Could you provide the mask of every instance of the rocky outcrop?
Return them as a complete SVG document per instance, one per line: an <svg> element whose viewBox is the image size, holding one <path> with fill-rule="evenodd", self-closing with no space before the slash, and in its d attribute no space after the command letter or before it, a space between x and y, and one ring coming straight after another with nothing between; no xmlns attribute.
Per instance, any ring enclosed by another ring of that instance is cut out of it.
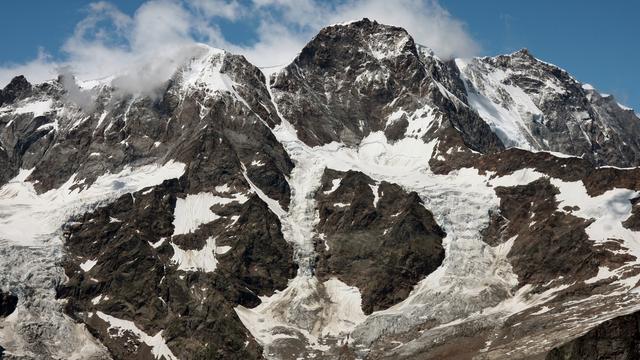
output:
<svg viewBox="0 0 640 360"><path fill-rule="evenodd" d="M640 314L635 313L628 315L620 316L607 321L597 326L583 335L570 341L563 345L553 349L546 355L545 359L550 360L586 360L605 359L628 360L640 358Z"/></svg>
<svg viewBox="0 0 640 360"><path fill-rule="evenodd" d="M455 75L457 70L450 64L442 62L422 48L418 49L413 39L404 29L380 24L374 21L365 19L344 25L326 27L310 42L303 49L298 57L271 80L271 85L277 105L284 118L294 125L301 140L312 146L325 144L335 141L354 146L372 132L383 131L390 140L408 137L415 137L430 141L444 128L453 128L470 148L480 151L494 151L502 148L502 144L482 119L454 94L463 96L462 85ZM445 89L443 83L454 86L451 91ZM442 118L438 122L432 118Z"/></svg>
<svg viewBox="0 0 640 360"><path fill-rule="evenodd" d="M0 291L0 316L5 317L9 315L15 311L18 301L18 297L12 293Z"/></svg>
<svg viewBox="0 0 640 360"><path fill-rule="evenodd" d="M616 269L636 258L626 254L612 255L620 248L620 244L613 240L597 246L584 230L594 221L577 217L571 214L574 209L558 209L556 196L560 191L546 179L539 179L528 184L512 187L497 187L495 191L501 201L498 211L491 214L489 226L485 231L485 241L493 245L509 241L513 242L508 255L514 271L518 275L520 283L536 286L542 286L558 279L566 278L570 284L597 276L599 266L606 266L611 269Z"/></svg>
<svg viewBox="0 0 640 360"><path fill-rule="evenodd" d="M237 305L254 306L260 303L259 297L284 288L296 271L291 247L283 239L278 219L254 192L259 191L287 206L290 191L286 179L293 165L267 126L276 124L275 109L268 102L268 95L260 72L241 57L215 53L193 61L204 61L202 72L220 71L242 85L242 89L210 89L197 82L184 89L186 80L179 77L170 85L159 104L146 99L129 99L118 104L121 110L108 112L100 124L82 123L79 127L94 141L86 143L87 151L99 151L98 161L128 163L135 161L144 163L156 157L187 163L184 177L151 189L124 196L109 205L70 223L65 247L69 255L65 267L69 280L59 291L59 296L68 299L67 312L87 324L92 333L102 341L118 359L156 351L144 337L161 337L172 354L179 358L261 358L261 349L232 310ZM175 223L184 216L204 216L204 221L193 228L177 230ZM115 325L123 322L136 327L141 333L124 331ZM198 207L200 199L214 199L208 209ZM95 173L91 171L83 184L90 184ZM89 269L83 267L87 262L96 264ZM175 208L178 201L185 205L179 209ZM89 167L85 165L79 168L81 173ZM33 177L41 176L37 167Z"/></svg>
<svg viewBox="0 0 640 360"><path fill-rule="evenodd" d="M4 89L0 90L0 106L11 103L17 100L25 98L29 96L32 90L32 86L22 74L18 76L14 77L11 81Z"/></svg>
<svg viewBox="0 0 640 360"><path fill-rule="evenodd" d="M295 274L292 250L282 237L278 220L257 196L229 203L214 209L220 218L210 223L203 224L192 232L174 236L176 217L185 215L175 214L177 198L184 196L182 183L174 180L157 187L124 196L107 206L85 215L68 224L65 246L67 250L65 268L69 281L57 291L59 296L67 300L67 313L87 324L91 332L105 344L116 358L129 358L158 350L145 337L159 337L177 358L261 358L261 350L232 310L235 305L255 306L260 302L258 296L271 294L275 289L282 289ZM127 329L126 324L132 324L145 335Z"/></svg>
<svg viewBox="0 0 640 360"><path fill-rule="evenodd" d="M406 298L411 290L419 280L435 270L442 262L444 255L442 239L446 234L437 224L416 193L407 193L398 185L385 182L377 183L362 173L351 171L344 173L325 169L321 187L316 194L320 219L316 228L320 238L316 242L316 249L319 257L316 272L320 280L335 276L347 284L359 288L362 294L362 308L366 314L386 308Z"/></svg>
<svg viewBox="0 0 640 360"><path fill-rule="evenodd" d="M492 127L509 148L515 146L536 151L547 150L582 157L597 165L635 166L640 164L640 143L637 136L640 132L640 120L633 111L617 103L612 96L600 94L591 85L583 85L565 71L553 65L536 59L528 50L524 49L513 54L467 60L456 60L467 88L469 102Z"/></svg>
<svg viewBox="0 0 640 360"><path fill-rule="evenodd" d="M291 246L283 240L278 218L256 193L275 199L285 209L289 201L289 188L286 178L294 165L269 128L279 122L261 71L241 57L201 46L193 58L183 65L157 98L124 94L105 84L92 89L96 104L89 108L80 108L68 99L61 79L33 87L28 95L16 97L0 111L0 160L8 164L0 172L4 183L15 176L20 168L31 169L28 181L38 195L66 186L69 192L84 193L99 179L146 165L178 162L185 164L184 176L143 192L111 198L105 193L106 203L79 204L65 231L65 269L69 280L58 288L58 296L67 300L66 312L78 321L83 322L116 358L144 357L161 350L150 345L159 338L178 358L206 358L217 357L260 358L261 349L233 312L236 305L255 306L260 302L258 297L283 288L296 272ZM182 206L183 217L198 216L197 211L205 212L202 227L182 229L187 233L174 234L175 202L188 203L190 197L217 200L216 209ZM104 192L117 191L127 185L115 177ZM47 356L57 356L57 348L39 345ZM35 325L17 335L20 339L32 337ZM209 82L216 75L226 80L216 85ZM14 342L8 350L13 353L20 342ZM42 336L43 343L55 336ZM33 319L34 325L48 319ZM57 234L42 234L55 239Z"/></svg>
<svg viewBox="0 0 640 360"><path fill-rule="evenodd" d="M51 85L47 83L34 86L29 83L24 76L16 76L0 93L0 124L3 130L0 134L0 184L3 184L15 176L20 168L31 168L39 159L50 145L53 139L50 129L53 120L45 110L37 107L33 109L21 107L18 104L36 102L52 94ZM12 112L12 107L20 110Z"/></svg>
<svg viewBox="0 0 640 360"><path fill-rule="evenodd" d="M105 172L117 173L130 164L140 165L176 160L198 166L206 159L213 173L200 173L200 177L210 177L210 183L224 182L229 160L234 163L234 173L246 172L260 189L286 206L290 194L285 178L293 166L285 151L272 135L267 125L273 126L279 122L260 71L242 57L203 48L171 80L159 99L123 95L105 84L92 90L97 93L95 107L88 113L65 99L62 84L56 81L40 86L30 99L40 103L41 109L14 110L22 104L14 104L0 115L0 123L5 129L0 137L1 150L0 159L9 165L0 174L6 181L17 174L19 168L34 169L30 177L39 193L59 187L73 175L87 186ZM235 83L229 88L206 87L203 82L206 76L228 76ZM205 151L218 151L227 155L226 159L208 159ZM205 190L204 184L194 184L194 188Z"/></svg>

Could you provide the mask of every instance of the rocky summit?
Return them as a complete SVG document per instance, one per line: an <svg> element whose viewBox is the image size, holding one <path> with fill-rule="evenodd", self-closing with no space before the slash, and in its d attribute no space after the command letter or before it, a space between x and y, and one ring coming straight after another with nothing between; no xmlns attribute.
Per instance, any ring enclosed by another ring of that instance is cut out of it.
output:
<svg viewBox="0 0 640 360"><path fill-rule="evenodd" d="M639 358L640 271L640 119L634 111L525 50L498 57L442 60L403 29L365 19L323 28L290 63L267 75L240 56L198 44L186 49L172 76L152 94L127 93L118 87L118 76L82 82L67 74L38 85L23 76L16 76L0 93L0 357L15 359L633 359Z"/></svg>

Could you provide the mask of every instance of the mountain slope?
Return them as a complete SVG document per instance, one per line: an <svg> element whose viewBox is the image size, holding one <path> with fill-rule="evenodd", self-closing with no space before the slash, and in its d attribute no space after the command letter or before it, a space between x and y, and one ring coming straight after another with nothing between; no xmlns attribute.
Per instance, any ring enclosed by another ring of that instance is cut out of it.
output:
<svg viewBox="0 0 640 360"><path fill-rule="evenodd" d="M118 89L116 79L77 84L67 77L34 86L19 76L0 92L0 257L2 300L0 344L10 358L231 358L504 359L578 356L603 321L640 310L635 284L640 280L640 236L637 225L640 179L638 144L640 118L611 99L576 81L563 70L534 58L527 50L493 58L442 60L415 42L405 30L365 19L325 28L305 46L293 62L268 78L242 57L198 44L155 95L126 94Z"/></svg>
<svg viewBox="0 0 640 360"><path fill-rule="evenodd" d="M565 71L555 66L536 59L526 49L515 53L489 58L474 59L470 61L458 59L456 63L467 88L469 102L507 145L535 151L551 151L583 157L597 165L612 165L624 167L637 165L640 146L635 135L640 131L638 118L633 111L620 105L609 95L600 94L588 84L581 84Z"/></svg>
<svg viewBox="0 0 640 360"><path fill-rule="evenodd" d="M20 102L7 106L2 126L8 139L3 146L23 171L3 188L1 238L10 255L4 260L9 263L34 247L43 249L44 262L52 264L45 277L55 276L56 280L34 286L50 292L65 281L59 266L64 245L67 282L56 294L68 300L66 313L88 324L90 332L102 339L115 357L127 357L135 348L122 347L130 342L106 341L112 337L100 314L110 315L112 329L118 321L135 323L139 332L157 340L159 335L185 331L173 317L196 311L201 322L208 317L231 322L220 315L205 315L223 305L231 312L234 304L257 304L258 296L283 287L295 271L291 247L284 242L276 215L255 217L270 211L261 197L286 207L290 195L286 178L293 164L266 124L275 120L261 72L241 57L199 46L192 60L179 69L160 100L122 95L106 85L95 89L97 101L90 113L65 99L61 81L53 82ZM8 338L28 338L18 354L40 353L61 357L74 348L57 339L67 335L56 331L45 309L54 300L50 294L31 294L31 284L20 285L20 268L14 268L5 279L19 298L17 317L5 330ZM212 288L211 276L182 282L187 274L216 269L215 261L226 262L229 274L215 281L228 288L208 297L216 306L201 304L202 295L191 292L187 287ZM187 352L206 353L208 340L185 345L178 336L172 335L168 343L180 343L176 356L185 357ZM20 112L20 105L31 100L50 104L41 114ZM28 339L33 333L30 322L44 327L43 345ZM233 326L213 323L244 335L238 318ZM217 256L207 253L211 246L227 250ZM140 298L149 288L158 289L151 299ZM168 283L173 276L179 279L182 289ZM259 358L260 351L255 342L250 353ZM243 339L236 339L238 346L230 345L231 349L242 348ZM162 180L174 178L179 180L165 185ZM84 213L102 205L98 213ZM200 226L215 221L208 229ZM215 204L215 214L208 209ZM170 323L178 328L165 328Z"/></svg>

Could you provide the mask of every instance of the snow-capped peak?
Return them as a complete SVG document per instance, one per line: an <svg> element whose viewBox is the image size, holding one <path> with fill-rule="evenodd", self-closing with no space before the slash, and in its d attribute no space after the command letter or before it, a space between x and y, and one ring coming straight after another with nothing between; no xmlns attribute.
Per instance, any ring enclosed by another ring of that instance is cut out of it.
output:
<svg viewBox="0 0 640 360"><path fill-rule="evenodd" d="M200 43L194 56L188 59L184 65L178 71L179 81L183 91L192 88L198 88L205 87L213 90L218 89L227 89L227 86L221 77L220 70L225 56L227 52L223 50L214 48Z"/></svg>

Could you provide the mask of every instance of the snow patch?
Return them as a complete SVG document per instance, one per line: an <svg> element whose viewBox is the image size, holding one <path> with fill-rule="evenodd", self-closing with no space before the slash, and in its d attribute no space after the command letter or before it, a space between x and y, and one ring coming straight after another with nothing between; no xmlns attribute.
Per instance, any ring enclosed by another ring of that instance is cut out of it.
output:
<svg viewBox="0 0 640 360"><path fill-rule="evenodd" d="M34 117L42 116L52 110L53 100L50 99L46 100L32 101L26 100L25 104L15 109L14 112L16 114L21 114L32 113Z"/></svg>
<svg viewBox="0 0 640 360"><path fill-rule="evenodd" d="M582 182L566 182L556 179L551 179L552 184L559 188L561 193L556 196L559 201L559 208L577 206L579 210L571 211L573 215L586 219L594 220L585 230L588 236L597 243L604 242L610 239L619 239L624 241L623 245L628 248L630 254L640 260L640 232L633 231L622 226L622 222L631 216L632 205L630 200L640 195L637 191L616 188L594 197L589 196Z"/></svg>
<svg viewBox="0 0 640 360"><path fill-rule="evenodd" d="M228 193L230 190L230 186L229 188L228 184L224 184L224 185L217 186L214 188L216 192L223 193Z"/></svg>
<svg viewBox="0 0 640 360"><path fill-rule="evenodd" d="M535 312L530 314L531 316L540 315L548 312L553 309L547 306L542 306L541 309Z"/></svg>
<svg viewBox="0 0 640 360"><path fill-rule="evenodd" d="M174 253L174 254L170 260L178 265L178 270L187 271L196 271L211 272L215 271L217 264L216 254L223 254L229 251L232 247L228 246L216 247L215 237L211 237L207 239L204 247L199 250L183 250L175 244L171 243Z"/></svg>
<svg viewBox="0 0 640 360"><path fill-rule="evenodd" d="M355 287L349 286L338 279L334 277L322 283L329 299L329 306L323 310L326 314L324 323L322 329L322 336L333 335L339 335L349 333L359 324L365 320L366 316L362 310L362 301L360 291Z"/></svg>
<svg viewBox="0 0 640 360"><path fill-rule="evenodd" d="M243 203L249 199L243 194L238 193L231 197L222 197L214 195L210 193L200 193L193 195L187 195L184 199L180 198L176 198L176 205L174 211L174 218L173 223L174 227L174 231L173 235L187 234L197 230L200 225L209 223L221 217L214 213L209 209L214 205L222 205L234 202Z"/></svg>
<svg viewBox="0 0 640 360"><path fill-rule="evenodd" d="M122 337L128 335L132 335L138 338L142 342L149 346L155 359L178 360L178 359L172 352L167 345L162 335L163 331L159 331L155 336L151 336L146 333L137 327L134 322L113 317L98 310L95 314L101 319L109 324L108 333L113 337Z"/></svg>
<svg viewBox="0 0 640 360"><path fill-rule="evenodd" d="M247 174L246 167L242 163L243 175L250 187L262 201L266 203L269 208L275 215L279 217L283 217L286 213L279 203L275 200L266 195L262 190L253 183Z"/></svg>
<svg viewBox="0 0 640 360"><path fill-rule="evenodd" d="M154 243L148 242L151 247L156 248L160 247L164 242L166 239L166 237L162 237L164 238L161 238L157 241Z"/></svg>
<svg viewBox="0 0 640 360"><path fill-rule="evenodd" d="M612 277L617 277L617 275L615 271L611 271L607 266L600 266L598 270L598 272L596 276L590 279L585 280L584 283L586 284L590 284L595 283L601 280L608 279Z"/></svg>
<svg viewBox="0 0 640 360"><path fill-rule="evenodd" d="M97 263L97 260L94 260L90 259L85 261L79 265L81 269L85 272L87 272L91 270Z"/></svg>
<svg viewBox="0 0 640 360"><path fill-rule="evenodd" d="M632 111L635 110L631 108L624 105L620 103L617 103L617 105L623 110L628 111Z"/></svg>
<svg viewBox="0 0 640 360"><path fill-rule="evenodd" d="M109 173L99 176L94 183L83 189L77 186L85 181L76 179L76 175L72 175L63 185L57 188L38 195L31 182L25 180L34 169L26 170L22 168L16 177L0 188L0 240L5 240L11 243L27 246L41 246L51 244L61 244L60 238L53 235L60 231L62 225L74 215L81 214L94 208L96 204L115 199L124 194L134 192L143 188L156 185L167 179L180 177L184 172L184 164L170 161L163 165L155 164L134 168L128 166L118 173L114 174Z"/></svg>
<svg viewBox="0 0 640 360"><path fill-rule="evenodd" d="M379 186L377 185L369 185L371 189L374 196L373 205L374 208L376 208L379 200Z"/></svg>
<svg viewBox="0 0 640 360"><path fill-rule="evenodd" d="M332 181L332 185L331 189L328 190L323 193L327 195L333 193L340 185L342 179L338 178L339 179L333 179Z"/></svg>
<svg viewBox="0 0 640 360"><path fill-rule="evenodd" d="M102 301L103 297L103 295L99 295L95 297L91 300L91 303L94 305L96 305Z"/></svg>

